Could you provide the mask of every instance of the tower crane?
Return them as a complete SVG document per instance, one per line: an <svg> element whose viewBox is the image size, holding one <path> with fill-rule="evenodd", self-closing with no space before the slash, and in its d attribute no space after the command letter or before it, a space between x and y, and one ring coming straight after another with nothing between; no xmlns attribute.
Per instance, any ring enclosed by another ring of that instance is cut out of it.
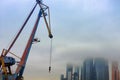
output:
<svg viewBox="0 0 120 80"><path fill-rule="evenodd" d="M43 4L43 1L41 0L36 0L36 3L28 16L24 23L20 29L12 42L8 48L9 49L3 49L3 50L0 57L0 80L23 80L23 75L26 65L26 64L29 54L32 44L35 40L35 42L39 42L41 41L37 39L39 38L34 38L38 25L40 18L43 17L44 19L44 21L46 25L48 32L49 35L48 35L51 40L53 37L52 32L51 34L51 29L49 23L47 22L48 20L46 18L47 15L46 10L48 10L48 17L49 15L49 7L47 5ZM40 7L40 10L37 17L36 21L34 25L31 33L26 46L23 52L22 57L19 57L15 54L10 51L11 49L14 45L21 33L25 27L27 23L34 11L37 5ZM12 66L16 64L16 61L14 57L8 56L8 54L11 54L16 57L20 59L20 62L18 62L17 69L16 67L14 74L11 70L12 67L14 67ZM51 70L51 66L49 66L49 70Z"/></svg>

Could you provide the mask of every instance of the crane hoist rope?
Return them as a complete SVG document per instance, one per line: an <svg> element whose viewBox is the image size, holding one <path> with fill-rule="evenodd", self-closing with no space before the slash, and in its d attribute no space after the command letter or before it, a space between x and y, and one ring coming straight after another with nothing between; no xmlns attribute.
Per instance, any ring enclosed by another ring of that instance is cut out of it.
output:
<svg viewBox="0 0 120 80"><path fill-rule="evenodd" d="M52 66L51 68L52 61L52 47L53 49L52 45L52 41L53 41L51 37L50 44L50 52L49 65L49 74L51 71ZM51 22L50 19L51 21L50 16L50 10L48 6L48 15L49 27L51 31Z"/></svg>
<svg viewBox="0 0 120 80"><path fill-rule="evenodd" d="M51 68L52 60L52 47L53 49L52 44L52 40L51 38L50 45L50 55L49 66L49 72L51 72Z"/></svg>

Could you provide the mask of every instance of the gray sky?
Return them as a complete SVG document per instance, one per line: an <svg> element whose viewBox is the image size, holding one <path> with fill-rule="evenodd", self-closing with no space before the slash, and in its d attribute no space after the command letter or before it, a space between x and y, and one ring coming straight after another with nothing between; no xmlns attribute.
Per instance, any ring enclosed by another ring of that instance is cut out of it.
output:
<svg viewBox="0 0 120 80"><path fill-rule="evenodd" d="M118 0L42 0L50 7L51 13L51 19L52 31L54 36L53 43L52 74L48 74L49 58L50 40L49 40L46 28L43 19L40 20L39 27L36 34L37 37L40 38L41 42L33 45L31 50L25 71L24 75L26 80L52 80L54 79L59 80L60 74L65 73L66 64L69 63L73 63L79 65L81 65L82 62L85 58L90 57L103 57L109 60L109 61L114 60L115 60L119 61L120 57L120 48L119 50L120 44L120 26L119 28L120 22L120 4L119 6L120 1ZM23 23L25 19L34 5L35 4L35 0L1 0L0 5L0 46L1 52L3 48L7 48L9 46L15 35ZM11 51L12 52L16 53L17 55L21 56L25 46L31 30L34 24L37 15L39 10L38 6L32 18L28 24L15 45Z"/></svg>

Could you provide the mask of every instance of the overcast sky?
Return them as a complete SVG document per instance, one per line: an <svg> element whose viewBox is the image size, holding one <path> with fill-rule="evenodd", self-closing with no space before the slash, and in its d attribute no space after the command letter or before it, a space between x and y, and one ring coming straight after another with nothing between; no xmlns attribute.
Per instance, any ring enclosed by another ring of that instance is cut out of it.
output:
<svg viewBox="0 0 120 80"><path fill-rule="evenodd" d="M50 48L50 41L48 37L47 30L44 23L43 19L41 18L38 29L36 35L36 37L40 38L41 42L33 45L31 50L25 71L24 76L26 80L59 80L60 74L65 73L66 64L68 63L72 63L77 65L81 65L83 60L88 57L103 57L109 60L109 61L114 60L115 60L119 61L120 57L120 25L120 1L118 0L43 0L43 2L49 6L51 11L51 23L52 31L54 36L53 41L53 45L52 66L52 74L48 73L49 60ZM3 48L8 48L8 47L23 23L30 11L33 7L35 3L35 0L1 0L0 5L0 47L1 53ZM21 56L25 46L31 30L34 24L37 15L39 10L39 9L38 5L37 8L34 13L30 20L25 29L22 33L20 37L13 48L12 48L11 52L13 52L20 56Z"/></svg>

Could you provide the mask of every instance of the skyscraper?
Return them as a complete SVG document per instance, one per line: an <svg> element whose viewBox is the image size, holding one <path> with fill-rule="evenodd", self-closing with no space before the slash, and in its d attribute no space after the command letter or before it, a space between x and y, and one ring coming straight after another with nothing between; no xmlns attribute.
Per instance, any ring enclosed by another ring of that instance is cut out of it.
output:
<svg viewBox="0 0 120 80"><path fill-rule="evenodd" d="M108 62L106 60L99 58L95 58L97 59L88 59L84 61L83 66L81 69L81 80L109 80L109 73L108 68L109 70L108 66Z"/></svg>
<svg viewBox="0 0 120 80"><path fill-rule="evenodd" d="M98 58L94 60L95 71L96 75L96 80L109 80L109 71L108 68L109 70L108 66L108 62L105 60L101 58Z"/></svg>
<svg viewBox="0 0 120 80"><path fill-rule="evenodd" d="M75 70L73 80L79 80L79 67L75 67Z"/></svg>
<svg viewBox="0 0 120 80"><path fill-rule="evenodd" d="M93 71L93 59L88 59L84 61L82 69L81 68L82 74L81 72L82 77L81 75L82 80L93 80L93 75L92 77Z"/></svg>
<svg viewBox="0 0 120 80"><path fill-rule="evenodd" d="M64 80L64 75L62 74L60 78L60 80Z"/></svg>
<svg viewBox="0 0 120 80"><path fill-rule="evenodd" d="M80 79L83 80L84 80L84 69L83 68L85 67L81 67L81 74Z"/></svg>
<svg viewBox="0 0 120 80"><path fill-rule="evenodd" d="M66 78L64 78L64 75L61 75L61 80L109 80L109 70L108 61L102 58L98 58L94 59L90 58L92 59L87 59L83 62L83 66L81 66L81 71L80 69L81 73L79 73L79 67L75 67L74 72L73 74L73 66L70 64L67 65L66 70ZM112 74L113 74L114 79L111 80L120 80L118 79L120 76L118 68L118 65L114 64L112 68L113 72ZM118 76L118 78L116 77L114 76ZM80 74L80 78L79 76Z"/></svg>
<svg viewBox="0 0 120 80"><path fill-rule="evenodd" d="M66 74L66 79L68 80L72 80L73 70L73 66L70 64L67 65Z"/></svg>
<svg viewBox="0 0 120 80"><path fill-rule="evenodd" d="M118 63L116 62L112 62L112 80L119 80L119 74Z"/></svg>

